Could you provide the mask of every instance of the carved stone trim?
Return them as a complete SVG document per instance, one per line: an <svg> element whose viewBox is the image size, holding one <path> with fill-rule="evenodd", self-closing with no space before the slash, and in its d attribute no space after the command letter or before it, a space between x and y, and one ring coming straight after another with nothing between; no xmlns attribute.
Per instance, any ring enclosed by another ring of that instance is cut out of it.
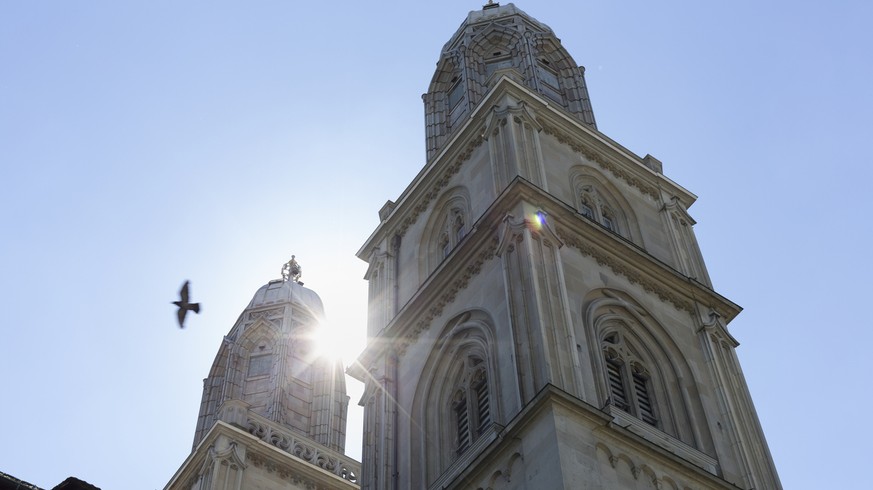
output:
<svg viewBox="0 0 873 490"><path fill-rule="evenodd" d="M690 488L687 482L683 481L679 474L672 474L662 471L657 471L643 460L639 460L615 447L611 447L602 441L598 441L595 446L598 450L603 452L612 468L618 472L620 469L618 462L623 461L633 477L637 479L644 474L654 487L658 489L663 488L663 482L668 480L674 484L673 488L678 488L677 484L684 488Z"/></svg>
<svg viewBox="0 0 873 490"><path fill-rule="evenodd" d="M469 159L475 149L479 147L485 140L481 137L475 137L444 171L438 180L437 179L431 188L425 192L413 208L410 214L406 216L400 224L398 228L397 234L403 236L411 225L415 223L420 215L424 212L432 201L439 197L440 193L449 183L451 179L460 169L463 163Z"/></svg>
<svg viewBox="0 0 873 490"><path fill-rule="evenodd" d="M268 320L279 317L282 317L284 313L284 306L258 311L250 312L248 315L248 320L252 321L261 318Z"/></svg>
<svg viewBox="0 0 873 490"><path fill-rule="evenodd" d="M625 171L598 152L586 146L576 143L570 135L552 126L545 124L541 123L545 133L556 138L559 142L568 146L574 151L597 163L601 168L612 173L615 177L624 181L633 187L637 188L640 192L656 201L659 201L659 193L657 188L647 184L640 179Z"/></svg>
<svg viewBox="0 0 873 490"><path fill-rule="evenodd" d="M499 127L505 126L509 117L513 117L513 122L518 123L527 123L538 132L542 131L543 127L530 108L524 101L520 101L517 105L511 105L501 108L494 107L486 118L486 126L482 137L487 140L490 136L499 134Z"/></svg>
<svg viewBox="0 0 873 490"><path fill-rule="evenodd" d="M691 314L695 313L694 305L689 301L683 299L675 293L654 281L649 280L636 270L628 266L611 255L583 242L582 238L576 234L559 227L556 234L569 246L577 249L582 254L593 258L599 265L607 267L615 273L624 276L628 281L641 287L647 292L656 295L660 300L671 303L677 309L686 311Z"/></svg>
<svg viewBox="0 0 873 490"><path fill-rule="evenodd" d="M353 483L359 483L360 465L341 454L319 445L293 435L290 431L284 430L274 425L267 420L256 416L250 416L247 422L247 429L250 434L282 450L311 464ZM279 467L274 463L264 459L254 456L250 458L254 464L272 471L279 471Z"/></svg>
<svg viewBox="0 0 873 490"><path fill-rule="evenodd" d="M396 342L398 354L401 356L405 355L407 348L414 343L422 332L429 327L433 319L442 314L444 308L455 300L458 293L467 287L471 278L480 273L484 263L494 258L498 243L495 236L491 241L479 254L474 261L466 266L458 277L447 286L437 300L433 302L431 306L420 320L415 323L414 327Z"/></svg>
<svg viewBox="0 0 873 490"><path fill-rule="evenodd" d="M698 331L704 331L709 335L713 344L729 350L737 347L739 343L728 331L722 315L714 309L710 309L709 314L709 321L704 322Z"/></svg>
<svg viewBox="0 0 873 490"><path fill-rule="evenodd" d="M317 482L296 473L270 459L257 454L247 455L247 460L255 467L265 470L270 473L275 473L281 478L297 486L301 486L307 489L314 489L319 488Z"/></svg>

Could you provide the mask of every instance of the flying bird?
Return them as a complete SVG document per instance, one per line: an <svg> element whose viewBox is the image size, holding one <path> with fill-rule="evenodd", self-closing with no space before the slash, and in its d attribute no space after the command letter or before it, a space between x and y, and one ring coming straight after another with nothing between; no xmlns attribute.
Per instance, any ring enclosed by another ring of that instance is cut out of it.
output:
<svg viewBox="0 0 873 490"><path fill-rule="evenodd" d="M199 303L189 303L189 281L186 280L180 291L180 301L175 301L172 303L180 308L177 313L178 317L179 327L184 329L184 322L186 315L189 310L199 314L200 308Z"/></svg>

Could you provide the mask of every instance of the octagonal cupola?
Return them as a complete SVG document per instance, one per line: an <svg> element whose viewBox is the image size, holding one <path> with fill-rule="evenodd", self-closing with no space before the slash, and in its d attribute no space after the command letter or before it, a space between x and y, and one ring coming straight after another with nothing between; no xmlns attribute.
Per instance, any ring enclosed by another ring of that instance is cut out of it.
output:
<svg viewBox="0 0 873 490"><path fill-rule="evenodd" d="M495 83L504 75L526 86L586 124L596 128L584 76L584 67L578 66L549 27L534 19L511 3L503 6L489 1L480 11L470 12L466 20L443 48L427 93L423 95L426 117L426 140L428 160L438 154L455 129L461 126Z"/></svg>
<svg viewBox="0 0 873 490"><path fill-rule="evenodd" d="M347 410L349 398L346 394L344 371L340 361L323 355L316 348L319 331L323 327L324 311L320 297L300 281L301 268L293 257L283 268L283 278L273 280L259 288L221 344L208 377L204 381L203 394L194 442L195 448L218 420L235 424L257 436L266 430L276 434L283 433L308 439L335 451L344 452Z"/></svg>

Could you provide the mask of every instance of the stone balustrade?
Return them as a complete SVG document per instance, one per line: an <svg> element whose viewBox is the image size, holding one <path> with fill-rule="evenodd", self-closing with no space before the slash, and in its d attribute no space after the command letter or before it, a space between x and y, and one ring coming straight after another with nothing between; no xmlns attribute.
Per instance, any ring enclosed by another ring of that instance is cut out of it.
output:
<svg viewBox="0 0 873 490"><path fill-rule="evenodd" d="M309 463L334 474L350 482L357 484L361 469L360 463L338 452L302 437L294 435L287 429L265 418L249 412L246 427L249 433L270 444Z"/></svg>

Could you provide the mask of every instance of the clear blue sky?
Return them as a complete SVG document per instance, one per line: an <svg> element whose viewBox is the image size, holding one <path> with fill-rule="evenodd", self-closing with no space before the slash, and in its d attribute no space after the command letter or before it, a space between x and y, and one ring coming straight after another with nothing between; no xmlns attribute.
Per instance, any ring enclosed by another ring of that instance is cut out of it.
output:
<svg viewBox="0 0 873 490"><path fill-rule="evenodd" d="M333 325L345 329L343 352L360 351L366 316L365 265L353 255L377 224L377 211L387 199L395 199L424 163L423 94L426 90L441 48L479 1L371 2L6 0L0 4L0 299L3 313L0 364L0 470L49 488L72 474L106 489L161 489L189 453L203 384L220 342L258 287L275 277L293 252L303 266L306 285L320 294ZM663 161L666 175L700 196L690 211L716 290L746 308L730 328L783 484L790 489L859 488L868 480L873 327L864 307L871 291L871 137L873 133L873 4L867 1L603 2L565 0L548 2L520 1L515 5L552 27L576 61L584 66L599 130L640 155L650 153ZM205 310L179 331L170 303L185 278ZM360 437L349 437L349 454L360 457ZM349 382L354 404L361 388ZM361 431L356 417L349 433Z"/></svg>

